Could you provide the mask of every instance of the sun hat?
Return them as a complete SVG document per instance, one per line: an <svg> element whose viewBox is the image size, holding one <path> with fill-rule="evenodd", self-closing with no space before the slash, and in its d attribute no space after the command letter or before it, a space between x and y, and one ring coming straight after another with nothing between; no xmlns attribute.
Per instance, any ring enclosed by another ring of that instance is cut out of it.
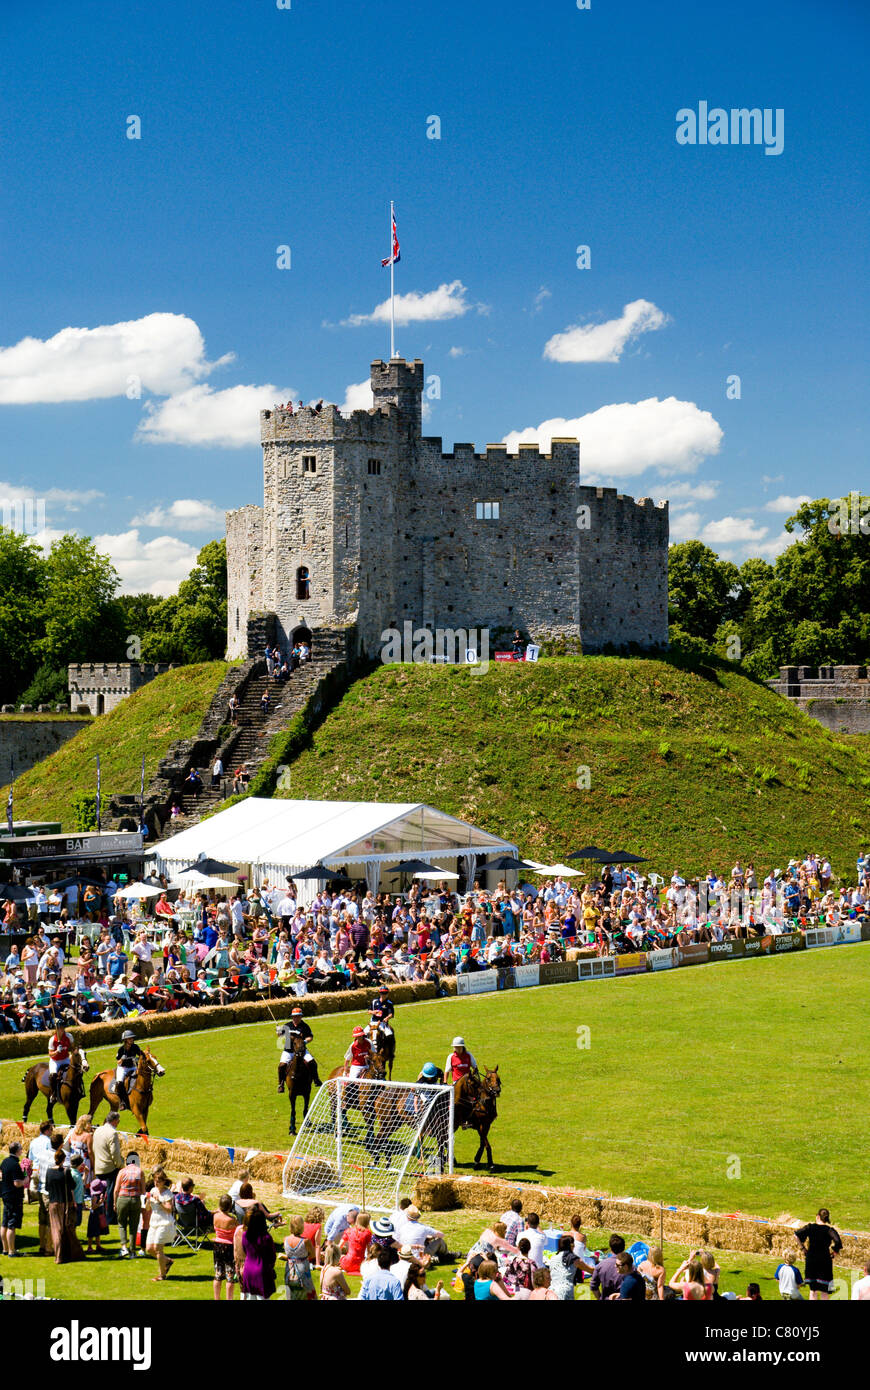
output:
<svg viewBox="0 0 870 1390"><path fill-rule="evenodd" d="M372 1228L374 1234L379 1237L391 1237L394 1233L394 1225L388 1218L381 1218L374 1222Z"/></svg>

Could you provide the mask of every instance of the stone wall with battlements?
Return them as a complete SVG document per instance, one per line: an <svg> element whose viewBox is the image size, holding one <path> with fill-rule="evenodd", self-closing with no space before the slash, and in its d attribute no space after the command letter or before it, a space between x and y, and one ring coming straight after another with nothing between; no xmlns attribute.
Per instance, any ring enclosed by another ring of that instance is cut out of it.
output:
<svg viewBox="0 0 870 1390"><path fill-rule="evenodd" d="M844 666L814 667L792 666L780 668L779 676L766 682L769 688L787 698L832 732L851 733L870 733L870 680L866 666Z"/></svg>
<svg viewBox="0 0 870 1390"><path fill-rule="evenodd" d="M146 684L157 676L171 669L172 663L96 663L72 664L68 666L68 686L71 712L77 712L80 706L87 706L91 714L98 715L113 709L126 697Z"/></svg>
<svg viewBox="0 0 870 1390"><path fill-rule="evenodd" d="M579 484L580 450L577 440L553 440L549 455L530 444L509 455L504 444L490 444L483 453L462 442L445 454L441 439L421 436L423 362L372 362L373 408L344 415L334 406L260 412L264 481L264 507L246 506L227 515L229 590L228 657L247 655L246 632L252 615L274 613L277 641L286 646L299 628L355 624L362 649L376 656L384 630L410 621L418 626L509 631L517 627L538 640L579 638L585 650L667 646L668 505Z"/></svg>

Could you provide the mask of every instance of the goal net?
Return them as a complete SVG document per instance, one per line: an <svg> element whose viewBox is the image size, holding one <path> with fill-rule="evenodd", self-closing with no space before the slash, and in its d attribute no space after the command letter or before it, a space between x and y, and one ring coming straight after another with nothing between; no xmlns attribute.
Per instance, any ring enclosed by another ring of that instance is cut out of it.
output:
<svg viewBox="0 0 870 1390"><path fill-rule="evenodd" d="M439 1176L453 1172L453 1091L451 1086L352 1079L332 1078L320 1088L300 1128L283 1170L284 1197L313 1198L326 1206L354 1200L370 1211L392 1211L403 1189L419 1176Z"/></svg>

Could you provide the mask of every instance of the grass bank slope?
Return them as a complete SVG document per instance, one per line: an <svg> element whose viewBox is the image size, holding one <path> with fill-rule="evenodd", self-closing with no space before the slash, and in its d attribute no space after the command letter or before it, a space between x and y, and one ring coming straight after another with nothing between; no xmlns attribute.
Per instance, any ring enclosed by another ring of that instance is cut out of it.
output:
<svg viewBox="0 0 870 1390"><path fill-rule="evenodd" d="M836 872L854 874L854 862L870 822L870 745L834 736L779 696L730 669L691 671L661 660L584 657L546 660L533 665L494 664L482 675L461 667L387 666L354 684L294 763L285 796L394 801L422 800L516 842L521 852L551 863L587 841L644 854L660 869L700 872L713 865L729 869L736 856L752 858L757 867L784 867L792 853L815 847L830 854Z"/></svg>
<svg viewBox="0 0 870 1390"><path fill-rule="evenodd" d="M198 730L210 702L228 667L221 661L178 667L162 674L123 701L117 708L93 720L49 758L42 760L15 782L15 814L18 819L59 820L65 830L74 829L72 807L76 795L96 789L95 755L100 754L103 795L139 794L141 759L145 755L146 785L173 741L193 736Z"/></svg>

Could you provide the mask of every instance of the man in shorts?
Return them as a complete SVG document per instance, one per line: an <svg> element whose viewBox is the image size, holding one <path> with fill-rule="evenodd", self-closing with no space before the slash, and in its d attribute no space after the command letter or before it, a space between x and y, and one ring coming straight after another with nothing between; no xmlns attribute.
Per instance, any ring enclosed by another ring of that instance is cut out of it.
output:
<svg viewBox="0 0 870 1390"><path fill-rule="evenodd" d="M23 1216L24 1195L28 1180L20 1161L21 1147L20 1142L13 1142L9 1148L9 1156L0 1163L0 1202L2 1202L2 1221L0 1221L0 1237L2 1252L5 1256L14 1257L20 1253L15 1250L16 1231L22 1228Z"/></svg>

